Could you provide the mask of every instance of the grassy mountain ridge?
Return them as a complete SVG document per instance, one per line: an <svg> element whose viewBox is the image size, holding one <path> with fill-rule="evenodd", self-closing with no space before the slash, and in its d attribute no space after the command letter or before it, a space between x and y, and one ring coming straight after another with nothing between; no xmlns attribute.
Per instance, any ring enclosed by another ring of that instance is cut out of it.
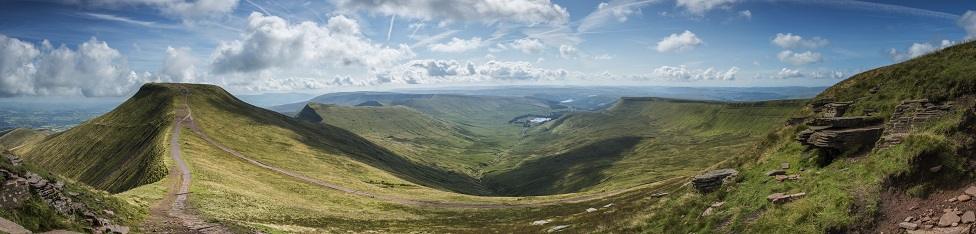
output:
<svg viewBox="0 0 976 234"><path fill-rule="evenodd" d="M320 122L332 125L351 131L412 160L431 165L441 165L445 168L455 168L460 169L469 174L475 173L473 168L466 168L466 165L479 163L462 154L467 146L474 144L479 139L463 128L451 122L438 119L404 106L362 107L355 107L310 103L298 114L297 118L313 122Z"/></svg>
<svg viewBox="0 0 976 234"><path fill-rule="evenodd" d="M907 216L917 216L922 210L939 208L920 206L917 211L888 207L894 199L926 199L927 195L963 187L975 178L966 167L971 159L976 126L973 96L976 92L976 43L968 42L904 62L860 73L827 89L813 101L853 101L854 108L847 116L861 115L872 112L888 120L896 106L904 100L926 98L937 102L954 101L954 109L946 115L912 128L902 143L889 148L860 152L844 152L840 157L844 158L822 166L816 163L817 153L802 146L793 137L807 126L786 126L772 132L755 151L722 165L740 168L741 173L736 183L712 194L702 195L688 191L650 208L656 210L645 219L644 228L650 232L751 232L760 233L793 232L813 233L848 232L876 233L885 230L901 230L882 218L892 218L899 222ZM777 168L784 162L792 165L786 173L799 175L801 179L781 183L773 181L764 173ZM767 194L805 192L806 196L785 204L773 204L765 199ZM713 215L706 217L699 216L712 202L725 202L724 208L713 210ZM801 114L812 115L811 108L805 108ZM935 165L941 165L938 172L929 171Z"/></svg>
<svg viewBox="0 0 976 234"><path fill-rule="evenodd" d="M5 148L10 149L18 147L22 145L34 144L42 140L51 134L51 132L44 130L36 130L24 128L16 128L0 132L0 149Z"/></svg>
<svg viewBox="0 0 976 234"><path fill-rule="evenodd" d="M511 154L529 158L517 165L503 164L493 167L494 171L487 174L484 180L513 194L547 194L578 191L582 189L618 189L691 173L732 156L749 148L764 137L766 132L782 125L789 116L797 110L804 101L789 100L746 103L733 103L652 98L624 98L606 111L573 113L530 130Z"/></svg>
<svg viewBox="0 0 976 234"><path fill-rule="evenodd" d="M114 192L119 192L157 181L166 175L167 169L161 162L167 151L165 140L173 117L172 100L177 92L158 85L144 85L133 97L110 112L66 131L55 134L37 143L21 147L16 152L27 160L58 174L90 185L96 188Z"/></svg>

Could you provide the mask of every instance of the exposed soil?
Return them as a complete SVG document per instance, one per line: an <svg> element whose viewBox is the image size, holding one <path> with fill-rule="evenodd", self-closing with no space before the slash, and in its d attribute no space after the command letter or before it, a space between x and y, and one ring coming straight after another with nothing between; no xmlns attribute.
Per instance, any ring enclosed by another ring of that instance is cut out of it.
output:
<svg viewBox="0 0 976 234"><path fill-rule="evenodd" d="M938 222L939 217L944 213L944 209L957 209L962 212L969 211L976 211L976 201L972 200L963 202L957 201L951 202L948 200L961 196L969 185L955 189L935 191L926 198L913 197L899 190L886 191L881 194L881 198L880 213L876 227L875 233L905 233L904 229L899 228L898 224L905 221L906 217L912 217L917 220L923 217L929 211L934 222Z"/></svg>
<svg viewBox="0 0 976 234"><path fill-rule="evenodd" d="M188 123L192 125L192 116L186 99L183 107L177 107L175 120L170 139L170 148L171 156L176 164L170 171L169 177L171 184L166 196L150 210L150 216L144 223L140 229L144 232L151 233L206 233L210 234L225 233L233 233L221 225L208 222L188 210L187 203L192 175L186 163L182 158L179 138L183 126ZM180 173L171 173L176 171Z"/></svg>

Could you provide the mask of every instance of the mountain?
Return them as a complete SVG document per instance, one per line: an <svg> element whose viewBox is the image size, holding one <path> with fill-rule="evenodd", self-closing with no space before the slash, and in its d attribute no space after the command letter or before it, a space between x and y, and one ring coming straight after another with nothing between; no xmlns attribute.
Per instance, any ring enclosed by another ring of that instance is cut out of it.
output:
<svg viewBox="0 0 976 234"><path fill-rule="evenodd" d="M173 118L173 99L177 92L160 85L146 85L140 89L138 93L108 113L83 123L66 131L55 134L37 143L18 148L15 152L35 164L55 173L90 185L96 188L113 192L120 192L159 180L166 175L167 170L163 160L167 151L165 145L166 134Z"/></svg>
<svg viewBox="0 0 976 234"><path fill-rule="evenodd" d="M405 106L358 106L354 107L326 104L310 103L296 115L298 119L331 125L350 131L412 160L429 165L439 165L445 168L453 168L473 174L467 167L466 158L462 153L468 147L475 144L480 139L468 132L463 128L454 123L438 119Z"/></svg>
<svg viewBox="0 0 976 234"><path fill-rule="evenodd" d="M36 143L43 140L46 137L52 134L50 131L44 130L36 130L24 128L16 128L0 131L0 149L13 149L23 145L28 145Z"/></svg>
<svg viewBox="0 0 976 234"><path fill-rule="evenodd" d="M572 113L529 130L509 155L512 159L491 167L491 171L482 179L502 194L517 195L541 195L600 189L605 190L621 189L691 173L746 151L763 138L767 132L780 126L801 106L804 101L777 101L742 103L733 103L652 98L623 98L606 111Z"/></svg>
<svg viewBox="0 0 976 234"><path fill-rule="evenodd" d="M652 232L735 232L758 233L796 232L807 233L892 233L903 232L906 227L934 233L952 232L952 227L930 227L956 215L955 210L944 211L946 207L959 209L959 213L973 211L967 203L957 201L976 178L971 171L976 138L976 107L973 100L976 95L976 42L967 42L903 62L860 73L829 88L812 100L799 114L809 117L805 123L783 127L769 134L753 153L744 154L731 161L716 166L737 168L741 171L734 182L713 193L701 194L687 190L678 195L683 198L660 203L657 207L662 207L644 220L644 229ZM841 121L872 118L884 121L883 125L856 127L857 121L841 125ZM778 182L766 173L785 167L785 181ZM846 134L846 141L836 142L835 134ZM880 137L871 131L879 126L884 128ZM842 119L826 118L835 113L844 113ZM813 139L815 133L817 142L800 142L796 139ZM707 208L709 217L682 214L703 214ZM710 205L719 202L723 204L720 208ZM788 198L783 194L798 194Z"/></svg>

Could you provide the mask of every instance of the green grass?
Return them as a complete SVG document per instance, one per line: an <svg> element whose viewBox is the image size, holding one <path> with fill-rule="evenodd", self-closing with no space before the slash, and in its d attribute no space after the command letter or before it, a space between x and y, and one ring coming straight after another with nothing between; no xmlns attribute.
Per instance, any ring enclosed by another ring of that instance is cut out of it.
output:
<svg viewBox="0 0 976 234"><path fill-rule="evenodd" d="M482 138L472 134L457 124L436 118L404 106L362 107L351 107L310 103L306 109L299 113L298 118L315 122L320 122L348 130L410 159L428 165L451 169L470 175L477 175L478 165L486 163L490 158L465 153Z"/></svg>
<svg viewBox="0 0 976 234"><path fill-rule="evenodd" d="M5 160L0 160L0 168L20 174L24 174L29 171L37 174L49 180L61 181L65 183L64 191L66 196L71 196L72 200L83 203L92 210L98 212L100 216L112 220L115 224L126 225L134 225L141 221L146 215L145 211L105 192L50 173L42 167L28 163L18 167L13 166ZM80 215L67 216L57 213L55 209L42 200L38 195L32 192L30 200L26 201L22 207L14 209L0 209L0 217L10 220L32 231L39 232L55 230L64 230L83 231L89 224L80 219ZM115 216L108 216L101 212L105 210L114 211ZM77 193L75 197L67 193Z"/></svg>
<svg viewBox="0 0 976 234"><path fill-rule="evenodd" d="M662 180L671 177L692 175L702 169L750 149L764 137L765 133L783 125L786 119L801 107L802 101L785 101L750 103L730 103L631 98L623 100L611 108L603 112L574 113L531 130L503 163L496 165L484 179L507 194L522 195L537 195L594 190L611 191ZM529 158L520 163L519 158Z"/></svg>
<svg viewBox="0 0 976 234"><path fill-rule="evenodd" d="M136 95L111 112L86 122L67 131L55 134L39 142L17 149L16 152L27 160L58 174L90 185L94 187L115 193L158 181L166 175L167 170L161 158L166 156L165 138L173 118L172 99L176 92L161 86L151 84L142 87Z"/></svg>
<svg viewBox="0 0 976 234"><path fill-rule="evenodd" d="M971 108L973 91L976 86L972 54L976 54L976 44L969 42L902 63L876 69L859 74L828 89L816 98L840 101L854 101L853 115L862 114L867 109L877 109L882 117L889 117L895 106L903 100L925 98L936 101L956 101L956 111L913 129L903 143L886 149L878 149L868 152L845 152L842 158L822 167L817 165L815 152L807 150L793 139L799 127L785 127L770 134L757 150L728 162L723 165L740 168L741 174L736 183L712 194L702 195L689 191L682 192L680 198L663 201L650 208L652 214L642 220L642 227L646 233L672 232L681 233L774 233L787 232L810 233L839 232L871 232L876 224L881 205L880 194L886 190L922 198L934 191L961 186L960 182L970 181L974 175L967 169L964 154L971 152L972 132L976 125ZM801 180L780 183L765 175L766 171L776 169L781 162L789 162L792 166L788 173L800 174ZM779 206L766 201L765 196L777 192L807 192L807 197ZM699 215L711 202L722 201L727 203L714 215L704 218ZM928 168L940 164L944 168L938 173L929 172ZM877 93L868 92L877 86ZM803 113L811 114L808 107Z"/></svg>
<svg viewBox="0 0 976 234"><path fill-rule="evenodd" d="M12 129L0 133L0 148L10 149L18 147L23 145L34 144L41 141L50 134L49 132L23 128L18 128Z"/></svg>

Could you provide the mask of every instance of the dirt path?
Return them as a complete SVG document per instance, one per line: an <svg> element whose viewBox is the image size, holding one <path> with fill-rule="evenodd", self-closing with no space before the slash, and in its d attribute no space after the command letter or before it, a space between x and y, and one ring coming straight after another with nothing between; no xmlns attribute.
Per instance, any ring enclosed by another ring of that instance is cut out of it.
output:
<svg viewBox="0 0 976 234"><path fill-rule="evenodd" d="M191 113L189 103L185 103L186 115L176 125L183 124L198 136L210 144L225 152L251 164L304 182L328 189L334 190L353 195L381 200L382 201L405 205L436 208L482 209L516 208L523 207L536 207L570 203L575 203L599 199L645 188L647 186L638 186L626 189L610 192L595 194L582 195L574 197L560 199L534 203L510 204L485 202L481 203L473 202L462 202L418 200L388 195L372 193L342 186L337 184L306 176L300 173L276 167L249 157L218 142L212 138L195 123ZM682 176L661 181L665 183L684 178ZM188 171L184 170L186 174L184 186L189 183L189 176ZM179 157L178 148L173 150L175 160ZM174 130L174 136L178 136L178 130Z"/></svg>
<svg viewBox="0 0 976 234"><path fill-rule="evenodd" d="M184 98L184 105L176 108L176 115L170 137L170 150L171 156L176 165L172 168L168 176L171 183L168 193L164 198L150 210L150 216L140 230L149 233L199 233L214 234L233 233L221 225L208 222L188 210L187 203L192 176L189 168L182 158L180 140L181 131L185 123L192 120L186 96Z"/></svg>

